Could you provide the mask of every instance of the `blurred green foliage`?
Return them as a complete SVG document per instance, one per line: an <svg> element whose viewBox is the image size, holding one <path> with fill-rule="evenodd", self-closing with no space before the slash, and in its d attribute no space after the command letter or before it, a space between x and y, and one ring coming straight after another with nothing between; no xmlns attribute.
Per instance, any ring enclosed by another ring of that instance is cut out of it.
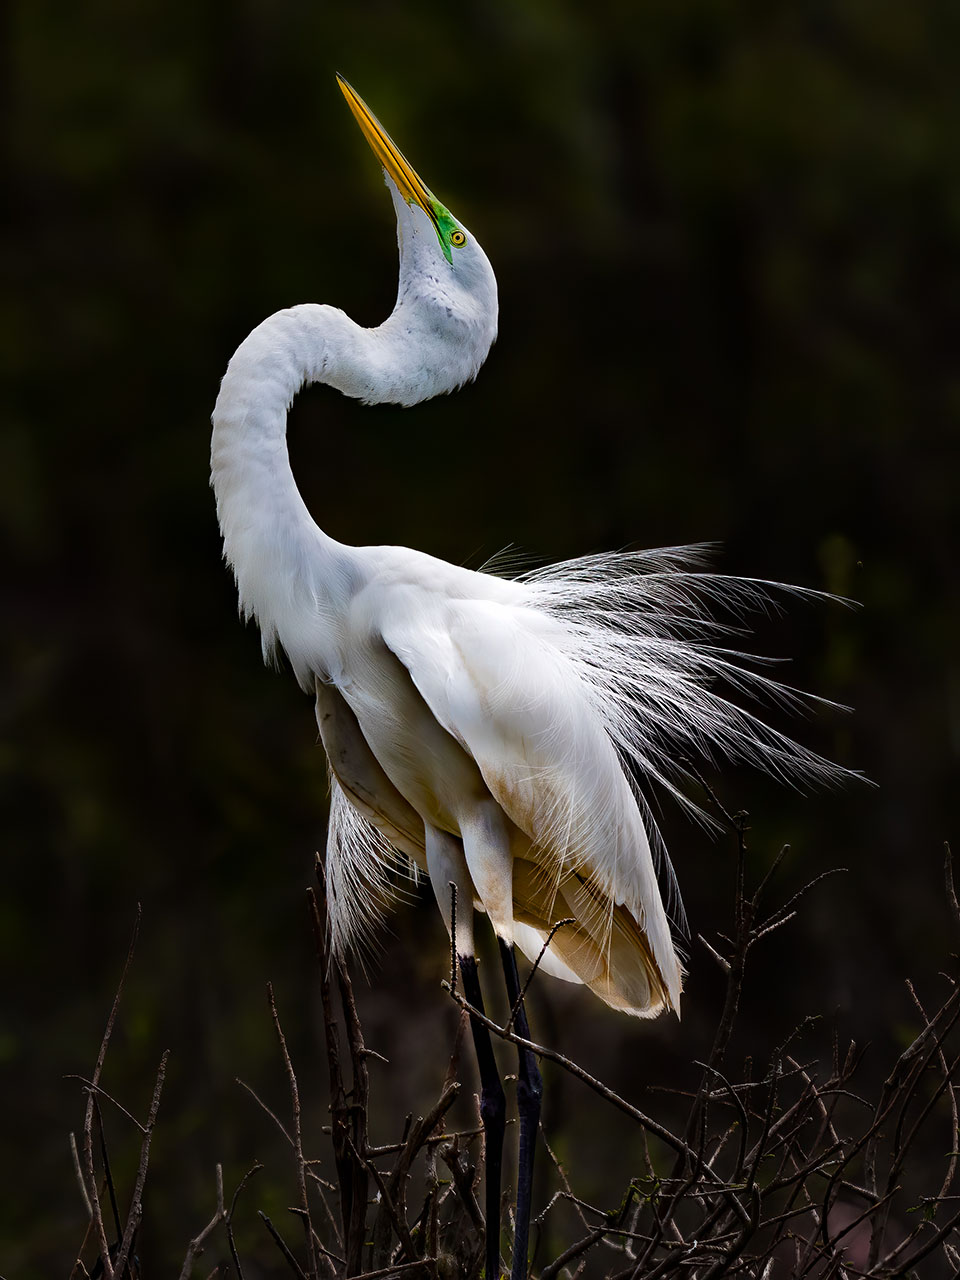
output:
<svg viewBox="0 0 960 1280"><path fill-rule="evenodd" d="M11 1278L64 1274L83 1230L66 1144L84 1103L68 1072L90 1073L137 900L145 925L105 1085L142 1114L161 1049L173 1050L140 1256L169 1272L212 1210L214 1161L235 1177L275 1146L269 1125L232 1081L238 1074L285 1105L262 987L273 978L294 1052L320 1075L313 957L301 893L323 839L324 765L307 701L261 665L257 637L239 626L207 484L208 419L223 367L240 338L270 311L301 300L328 301L373 324L391 309L395 279L392 212L374 164L335 87L335 69L350 77L442 200L482 239L501 284L501 339L474 387L414 410L364 409L320 387L299 399L291 423L294 468L317 519L346 542L400 542L475 565L507 543L549 559L619 545L721 540L724 570L799 582L857 598L863 609L791 607L788 621L762 620L758 647L795 658L790 680L857 709L800 726L800 737L873 778L879 787L807 799L739 774L721 782L728 805L752 809L757 850L795 844L795 879L839 863L851 868L771 950L746 1013L776 1040L801 1014L835 1010L856 1036L883 1037L897 979L939 961L947 926L938 891L940 844L955 828L960 719L956 571L960 312L959 9L942 2L661 0L474 0L444 9L422 3L101 0L79 7L13 0L1 10L0 153L6 188L2 217L0 519L5 575L2 779L6 798L0 952L5 994L0 1029L0 1269ZM368 1042L404 1064L391 1114L416 1109L441 1076L451 1016L438 991L445 944L428 903L398 916L386 964L365 996ZM540 983L538 1029L628 1093L664 1064L675 1073L697 1054L718 984L695 952L683 1026L636 1027L576 993ZM726 855L668 813L666 827L696 934L722 918ZM614 1203L623 1187L603 1182L615 1120L567 1131L573 1084L554 1081L546 1121ZM121 1176L133 1158L121 1117L109 1116ZM251 1204L286 1204L268 1170Z"/></svg>

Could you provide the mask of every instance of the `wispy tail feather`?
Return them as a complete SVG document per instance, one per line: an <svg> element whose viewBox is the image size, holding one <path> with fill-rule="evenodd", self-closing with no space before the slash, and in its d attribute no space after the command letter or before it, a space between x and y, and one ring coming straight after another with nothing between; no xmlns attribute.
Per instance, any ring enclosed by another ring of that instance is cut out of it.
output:
<svg viewBox="0 0 960 1280"><path fill-rule="evenodd" d="M704 572L712 549L708 544L636 552L596 554L535 569L521 575L531 607L551 615L560 625L555 642L577 671L631 779L648 828L675 921L682 920L679 892L642 784L656 783L695 819L711 827L713 820L686 790L697 776L691 762L715 763L718 758L751 765L791 785L832 786L862 776L804 747L729 696L794 712L837 705L794 688L754 668L770 663L721 642L749 631L744 621L749 613L783 612L782 598L838 600L823 592L785 584Z"/></svg>

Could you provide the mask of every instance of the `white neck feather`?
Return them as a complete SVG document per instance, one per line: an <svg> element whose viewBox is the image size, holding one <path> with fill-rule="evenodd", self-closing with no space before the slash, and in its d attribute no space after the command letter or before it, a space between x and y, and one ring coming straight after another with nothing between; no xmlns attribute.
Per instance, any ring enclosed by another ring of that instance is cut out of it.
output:
<svg viewBox="0 0 960 1280"><path fill-rule="evenodd" d="M326 370L344 370L343 347L359 350L364 331L332 307L307 305L276 313L253 330L236 351L226 371L213 414L211 476L224 543L224 555L234 572L243 616L256 618L261 628L265 658L279 641L290 656L301 682L312 679L296 655L308 650L321 656L333 642L336 616L351 591L351 552L323 533L313 520L299 492L290 467L286 438L287 414L292 400L306 381L333 381Z"/></svg>
<svg viewBox="0 0 960 1280"><path fill-rule="evenodd" d="M309 303L274 314L253 330L236 351L227 368L213 414L211 473L226 558L234 572L244 617L255 617L261 628L265 657L271 655L278 641L287 652L302 683L311 684L313 675L303 655L309 653L314 665L328 654L332 663L338 616L360 584L360 564L352 550L328 537L314 522L299 492L291 470L286 441L287 413L296 394L306 383L321 382L368 403L389 402L409 405L453 389L475 374L487 349L477 358L477 345L470 323L456 316L464 332L451 342L451 319L446 297L428 301L401 296L391 317L377 329L362 329L339 309Z"/></svg>
<svg viewBox="0 0 960 1280"><path fill-rule="evenodd" d="M458 271L450 270L441 253L434 228L421 209L408 205L388 178L398 218L400 277L397 303L391 316L376 329L363 329L341 311L327 305L305 304L274 314L256 327L237 349L225 373L213 415L211 470L226 558L236 577L242 612L260 623L266 657L281 643L303 684L310 686L316 665L334 662L338 618L362 581L361 556L322 533L309 514L292 476L286 442L287 413L296 394L308 382L322 382L364 402L409 405L451 391L476 376L496 335L497 306L495 277L483 252L473 241L458 259Z"/></svg>

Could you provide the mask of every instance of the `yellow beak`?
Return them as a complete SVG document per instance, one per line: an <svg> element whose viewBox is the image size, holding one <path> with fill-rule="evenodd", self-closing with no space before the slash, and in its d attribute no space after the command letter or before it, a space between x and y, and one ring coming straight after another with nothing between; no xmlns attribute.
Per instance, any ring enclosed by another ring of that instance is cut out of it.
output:
<svg viewBox="0 0 960 1280"><path fill-rule="evenodd" d="M347 81L338 74L337 79L340 88L366 139L383 167L408 203L416 203L437 226L437 220L432 194L402 154L369 108Z"/></svg>

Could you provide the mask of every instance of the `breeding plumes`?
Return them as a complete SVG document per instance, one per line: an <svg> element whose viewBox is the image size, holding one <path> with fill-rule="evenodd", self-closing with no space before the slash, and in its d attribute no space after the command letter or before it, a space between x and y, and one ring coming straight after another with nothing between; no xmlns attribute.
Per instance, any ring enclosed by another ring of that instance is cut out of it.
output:
<svg viewBox="0 0 960 1280"><path fill-rule="evenodd" d="M590 556L511 578L465 569L404 547L346 547L318 528L296 488L286 447L287 409L302 385L319 380L365 402L409 405L455 389L476 376L497 334L497 292L494 274L478 240L430 192L356 93L341 79L340 88L383 168L397 214L401 272L396 307L382 326L365 330L332 306L306 304L276 313L251 332L230 360L213 415L212 476L226 557L235 574L242 612L260 626L265 656L282 648L304 690L313 693L332 786L327 861L333 943L339 953L367 934L398 867L412 867L428 876L447 928L455 933L464 992L474 1007L483 1008L474 949L474 911L486 913L498 938L511 1006L520 996L514 946L534 960L562 918L540 967L557 977L585 984L606 1003L638 1018L678 1009L683 975L667 908L679 923L682 912L644 789L658 783L689 808L684 762L714 757L747 761L786 778L831 780L844 772L802 748L729 699L724 691L789 703L798 697L723 646L744 612L771 599L768 585L704 573L698 549ZM486 1143L487 1278L499 1276L499 1194L505 1104L488 1033L474 1022ZM520 1151L512 1280L525 1276L534 1146L541 1082L531 1053L519 1052ZM521 1004L516 1029L529 1036Z"/></svg>

